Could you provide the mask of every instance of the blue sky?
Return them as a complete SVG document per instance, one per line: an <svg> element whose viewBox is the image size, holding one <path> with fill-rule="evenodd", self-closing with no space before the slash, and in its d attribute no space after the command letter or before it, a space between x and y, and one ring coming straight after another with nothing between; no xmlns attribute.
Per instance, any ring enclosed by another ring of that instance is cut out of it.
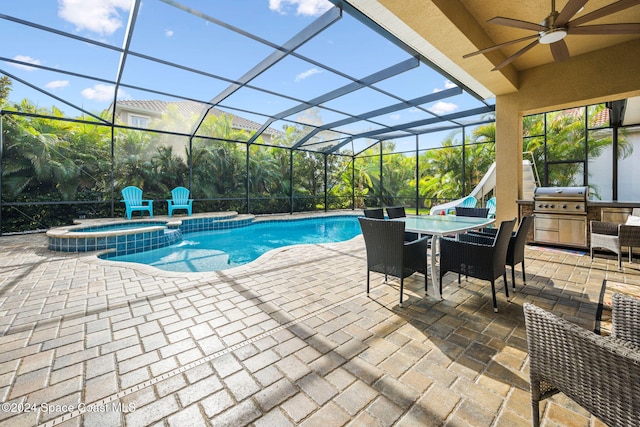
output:
<svg viewBox="0 0 640 427"><path fill-rule="evenodd" d="M161 0L144 0L141 5L130 46L131 51L190 67L227 79L236 80L275 50L269 43L282 45L334 6L325 0L179 0L179 4L198 12L188 13ZM58 106L70 117L79 113L59 100L64 100L92 112L100 112L112 102L120 55L117 51L54 35L8 21L2 21L0 37L12 43L3 43L1 56L23 62L53 68L49 71L0 60L0 69L59 98L54 99L15 81L11 101L27 98L41 107ZM123 46L131 0L23 0L2 3L4 14L119 48ZM297 50L299 54L359 79L409 59L409 55L345 13L341 18ZM276 114L298 104L297 100L308 100L350 83L349 79L330 72L317 65L289 55L252 81L251 85L293 98L289 99L247 88L237 92L222 102L223 107L252 110L262 114ZM128 56L122 78L122 83L206 101L212 100L228 86L230 82L173 68L135 56ZM456 86L422 64L416 68L375 85L391 94L409 99ZM327 102L326 106L354 114L395 104L399 100L369 89L362 89L342 98ZM445 114L478 106L478 101L464 94L424 106L436 114ZM412 108L395 112L378 120L386 124L400 123L427 117L428 113ZM124 87L118 93L118 99L172 99L157 94ZM215 24L216 19L263 39L256 41ZM327 123L342 119L344 115L320 109L320 121ZM107 82L82 78L53 71L59 69L94 76ZM242 114L248 118L264 123L264 117Z"/></svg>

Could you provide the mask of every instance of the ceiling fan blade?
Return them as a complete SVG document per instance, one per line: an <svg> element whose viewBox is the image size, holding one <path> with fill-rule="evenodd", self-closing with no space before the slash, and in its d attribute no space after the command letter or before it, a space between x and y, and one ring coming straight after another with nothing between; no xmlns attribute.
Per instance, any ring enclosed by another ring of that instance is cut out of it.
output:
<svg viewBox="0 0 640 427"><path fill-rule="evenodd" d="M628 34L640 34L640 23L621 23L619 24L608 24L584 26L574 27L570 27L568 33L572 35L605 35Z"/></svg>
<svg viewBox="0 0 640 427"><path fill-rule="evenodd" d="M536 31L544 31L548 29L547 27L542 25L510 18L507 18L498 16L490 19L486 22L494 24L513 27L522 29L526 29Z"/></svg>
<svg viewBox="0 0 640 427"><path fill-rule="evenodd" d="M557 62L568 60L570 56L569 53L568 48L564 40L561 40L554 43L550 44L550 48L554 59Z"/></svg>
<svg viewBox="0 0 640 427"><path fill-rule="evenodd" d="M569 1L562 10L559 14L555 21L555 25L559 26L563 26L586 4L588 0L569 0Z"/></svg>
<svg viewBox="0 0 640 427"><path fill-rule="evenodd" d="M518 51L512 55L504 61L493 68L492 71L500 70L501 69L512 62L526 52L538 44L539 44L539 40L536 40L531 43Z"/></svg>
<svg viewBox="0 0 640 427"><path fill-rule="evenodd" d="M609 5L577 18L569 22L569 25L572 26L578 25L607 16L607 15L615 13L636 5L640 5L640 0L618 0Z"/></svg>
<svg viewBox="0 0 640 427"><path fill-rule="evenodd" d="M527 36L519 39L513 40L499 44L474 52L464 55L463 58L467 58L473 56L486 53L503 47L520 42L539 37L538 34L532 34L534 35Z"/></svg>

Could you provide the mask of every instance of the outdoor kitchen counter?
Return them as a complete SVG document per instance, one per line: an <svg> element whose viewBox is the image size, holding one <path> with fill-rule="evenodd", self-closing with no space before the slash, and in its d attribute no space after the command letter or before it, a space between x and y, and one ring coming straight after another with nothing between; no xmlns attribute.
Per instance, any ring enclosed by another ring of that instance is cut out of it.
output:
<svg viewBox="0 0 640 427"><path fill-rule="evenodd" d="M640 202L618 201L587 201L587 244L584 249L589 248L590 226L590 221L624 222L627 216L631 214L633 208L640 208ZM534 200L518 200L517 202L519 209L519 217L533 214L534 204ZM533 228L529 231L528 243L536 243L534 239Z"/></svg>

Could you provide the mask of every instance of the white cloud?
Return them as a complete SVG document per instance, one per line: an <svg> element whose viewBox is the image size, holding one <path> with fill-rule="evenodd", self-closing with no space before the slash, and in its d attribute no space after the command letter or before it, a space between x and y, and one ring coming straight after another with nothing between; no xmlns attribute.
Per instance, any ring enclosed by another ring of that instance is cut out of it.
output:
<svg viewBox="0 0 640 427"><path fill-rule="evenodd" d="M287 14L288 9L289 10L295 7L297 15L310 16L318 16L330 9L333 5L327 0L269 0L269 9L282 14Z"/></svg>
<svg viewBox="0 0 640 427"><path fill-rule="evenodd" d="M110 35L123 26L123 19L118 10L120 10L126 13L130 10L132 4L132 0L58 0L59 3L58 16L63 19L75 25L78 31L85 30L91 31L103 35Z"/></svg>
<svg viewBox="0 0 640 427"><path fill-rule="evenodd" d="M33 64L37 65L41 64L40 60L24 55L16 55L13 59L15 60ZM37 69L36 68L20 64L11 64L15 67L25 70L29 71L33 71Z"/></svg>
<svg viewBox="0 0 640 427"><path fill-rule="evenodd" d="M457 87L457 85L449 80L446 80L445 83L445 89L449 89L452 88Z"/></svg>
<svg viewBox="0 0 640 427"><path fill-rule="evenodd" d="M87 88L81 91L82 96L90 100L103 101L113 101L115 86L111 85L97 84L90 88ZM129 99L132 97L123 90L119 90L118 95L118 99Z"/></svg>
<svg viewBox="0 0 640 427"><path fill-rule="evenodd" d="M87 88L81 91L82 96L86 98L91 100L106 101L113 99L114 95L115 86L112 86L100 84L96 84L93 88Z"/></svg>
<svg viewBox="0 0 640 427"><path fill-rule="evenodd" d="M69 81L65 80L56 80L49 82L44 86L47 88L55 90L58 89L67 87L69 85Z"/></svg>
<svg viewBox="0 0 640 427"><path fill-rule="evenodd" d="M298 82L303 80L315 74L321 73L322 71L316 68L313 68L301 73L300 73L295 77L295 81Z"/></svg>
<svg viewBox="0 0 640 427"><path fill-rule="evenodd" d="M455 111L458 107L457 105L452 103L440 101L435 104L430 108L427 110L433 113L438 115Z"/></svg>
<svg viewBox="0 0 640 427"><path fill-rule="evenodd" d="M435 88L433 91L434 93L442 91L446 89L449 89L457 87L457 85L449 80L445 80L444 84L444 88Z"/></svg>
<svg viewBox="0 0 640 427"><path fill-rule="evenodd" d="M391 120L397 121L398 120L402 117L401 116L400 114L394 114L390 115Z"/></svg>
<svg viewBox="0 0 640 427"><path fill-rule="evenodd" d="M174 35L174 31L172 30L165 30L165 36L168 37L172 37Z"/></svg>

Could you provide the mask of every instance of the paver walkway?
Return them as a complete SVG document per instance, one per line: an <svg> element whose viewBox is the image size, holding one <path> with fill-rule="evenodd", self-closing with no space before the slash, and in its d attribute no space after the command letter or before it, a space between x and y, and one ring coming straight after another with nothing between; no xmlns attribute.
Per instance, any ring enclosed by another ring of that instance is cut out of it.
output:
<svg viewBox="0 0 640 427"><path fill-rule="evenodd" d="M621 273L612 257L600 256L591 264L589 256L527 247L528 286L523 287L518 268L516 296L507 304L500 282L498 288L499 313L493 314L489 283L471 279L458 288L455 274L446 275L442 302L423 294L423 276L417 275L406 280L407 300L403 309L398 308L398 283L382 284L380 275L372 275L373 290L368 298L365 292L365 254L362 236L343 243L289 247L273 251L247 266L213 273L170 273L147 267L102 261L91 254L54 253L47 249L45 235L0 236L0 425L13 427L43 425L84 426L226 426L367 426L376 425L527 426L531 424L526 345L522 304L531 301L591 329L603 278L640 284L640 266L626 263ZM560 394L544 405L544 425L590 426L603 424Z"/></svg>

